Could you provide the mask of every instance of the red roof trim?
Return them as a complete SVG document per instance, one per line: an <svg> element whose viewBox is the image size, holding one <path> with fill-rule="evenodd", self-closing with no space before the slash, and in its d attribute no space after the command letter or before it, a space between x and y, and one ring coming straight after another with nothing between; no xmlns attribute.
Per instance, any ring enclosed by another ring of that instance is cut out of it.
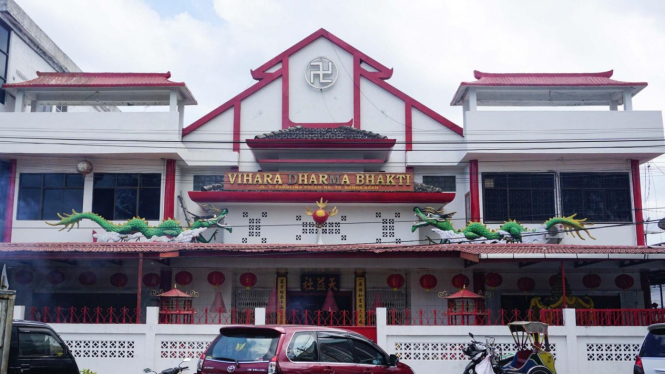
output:
<svg viewBox="0 0 665 374"><path fill-rule="evenodd" d="M23 82L3 84L2 88L38 88L59 87L63 88L68 87L74 88L97 87L142 87L146 86L163 87L186 87L185 82L172 82L167 79L171 77L170 72L164 73L97 73L81 72L71 73L49 72L37 72L38 78ZM65 80L72 80L72 78L87 78L88 82L79 80L74 83L61 82L57 83L52 81L58 78ZM90 82L95 82L97 78L101 78L109 82L91 83L87 83ZM113 79L127 80L125 82L113 82Z"/></svg>
<svg viewBox="0 0 665 374"><path fill-rule="evenodd" d="M338 148L365 149L388 149L393 147L396 143L396 139L313 139L309 140L297 139L246 139L246 143L250 148L259 149L296 149L327 148L325 149Z"/></svg>
<svg viewBox="0 0 665 374"><path fill-rule="evenodd" d="M491 73L481 72L477 70L474 70L474 78L479 79L487 77L537 77L535 78L544 77L594 77L611 78L613 74L613 70L603 72L589 73Z"/></svg>
<svg viewBox="0 0 665 374"><path fill-rule="evenodd" d="M319 164L323 163L328 164L354 164L383 163L386 161L382 159L263 159L259 160L259 164L281 164L279 163L288 164Z"/></svg>
<svg viewBox="0 0 665 374"><path fill-rule="evenodd" d="M325 191L303 192L279 191L212 191L206 192L188 191L190 199L197 203L230 202L293 203L299 203L317 201L322 198L332 203L400 203L417 204L424 203L441 204L451 202L455 197L455 193L396 192L329 192Z"/></svg>

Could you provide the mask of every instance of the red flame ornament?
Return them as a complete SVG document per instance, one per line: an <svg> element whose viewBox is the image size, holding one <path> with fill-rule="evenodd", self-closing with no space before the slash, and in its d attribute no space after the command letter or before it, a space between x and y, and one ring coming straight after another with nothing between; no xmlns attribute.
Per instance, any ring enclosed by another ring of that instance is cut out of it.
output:
<svg viewBox="0 0 665 374"><path fill-rule="evenodd" d="M329 212L324 209L327 205L327 200L325 203L322 198L320 199L322 200L315 202L319 209L313 211L308 207L306 207L306 213L311 216L319 228L326 222L329 217L335 216L339 212L336 206Z"/></svg>

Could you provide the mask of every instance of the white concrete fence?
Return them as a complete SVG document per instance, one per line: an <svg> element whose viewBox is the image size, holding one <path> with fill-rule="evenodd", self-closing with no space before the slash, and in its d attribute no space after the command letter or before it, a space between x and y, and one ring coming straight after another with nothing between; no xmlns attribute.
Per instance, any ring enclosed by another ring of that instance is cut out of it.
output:
<svg viewBox="0 0 665 374"><path fill-rule="evenodd" d="M177 365L183 358L190 357L190 373L194 374L198 358L218 333L220 325L174 325L158 324L158 307L148 307L146 324L50 324L70 346L80 368L89 369L99 374L132 373L140 374L144 368L149 367L158 371ZM461 349L470 339L467 333L472 332L478 340L492 335L505 352L514 351L513 342L506 326L388 326L386 308L377 308L377 343L389 353L395 353L417 373L461 373L468 362ZM563 309L564 326L551 326L549 332L558 371L565 374L584 373L632 373L632 367L646 331L646 327L593 327L575 326L575 309ZM265 308L256 308L256 325L265 324ZM23 319L25 307L16 307L14 319Z"/></svg>

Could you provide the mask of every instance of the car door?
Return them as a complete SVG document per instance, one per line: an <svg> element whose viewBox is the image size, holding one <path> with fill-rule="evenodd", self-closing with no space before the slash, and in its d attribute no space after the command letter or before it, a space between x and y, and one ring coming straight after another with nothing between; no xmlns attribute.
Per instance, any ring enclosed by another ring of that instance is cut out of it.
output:
<svg viewBox="0 0 665 374"><path fill-rule="evenodd" d="M286 351L286 359L280 360L280 369L283 374L321 374L321 367L319 361L319 352L318 348L317 335L315 331L300 331L294 333L288 343Z"/></svg>
<svg viewBox="0 0 665 374"><path fill-rule="evenodd" d="M384 352L368 342L358 339L351 339L353 347L354 358L358 366L358 373L378 373L385 374L395 372L388 367L388 361L385 352Z"/></svg>
<svg viewBox="0 0 665 374"><path fill-rule="evenodd" d="M67 354L67 349L56 337L50 330L42 328L18 328L18 349L17 366L21 374L70 374L72 367L71 357Z"/></svg>
<svg viewBox="0 0 665 374"><path fill-rule="evenodd" d="M319 358L322 374L358 374L358 367L355 362L351 342L349 338L342 335L328 333L318 332Z"/></svg>

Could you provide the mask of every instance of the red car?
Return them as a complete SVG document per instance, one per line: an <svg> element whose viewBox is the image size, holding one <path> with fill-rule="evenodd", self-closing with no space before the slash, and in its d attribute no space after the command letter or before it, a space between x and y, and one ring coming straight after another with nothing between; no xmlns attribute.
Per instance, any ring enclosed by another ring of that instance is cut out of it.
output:
<svg viewBox="0 0 665 374"><path fill-rule="evenodd" d="M360 334L340 329L315 326L227 326L220 329L220 335L214 340L198 362L197 374L261 373L270 374L310 373L323 374L371 373L414 374L410 367L398 361L396 356L387 354L373 342Z"/></svg>

